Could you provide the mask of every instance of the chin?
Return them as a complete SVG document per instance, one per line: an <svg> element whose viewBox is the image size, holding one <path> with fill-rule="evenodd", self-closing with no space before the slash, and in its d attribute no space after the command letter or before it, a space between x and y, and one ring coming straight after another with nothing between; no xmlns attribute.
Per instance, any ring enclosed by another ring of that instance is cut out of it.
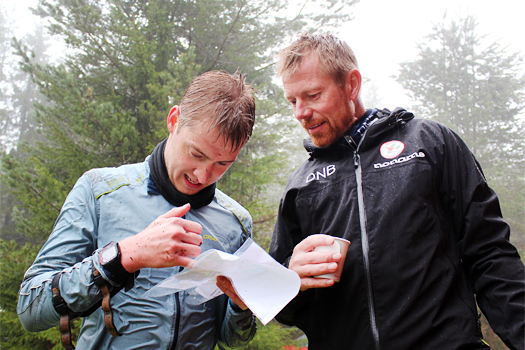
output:
<svg viewBox="0 0 525 350"><path fill-rule="evenodd" d="M327 147L331 145L334 141L334 140L323 139L313 138L312 139L313 142L317 147L322 148Z"/></svg>
<svg viewBox="0 0 525 350"><path fill-rule="evenodd" d="M199 192L201 188L198 189L194 189L189 187L183 183L182 184L178 184L173 186L181 193L185 195L193 195Z"/></svg>
<svg viewBox="0 0 525 350"><path fill-rule="evenodd" d="M180 192L186 195L194 195L198 193L202 188L198 188L200 189L187 189L184 191L182 191Z"/></svg>
<svg viewBox="0 0 525 350"><path fill-rule="evenodd" d="M313 142L317 147L322 148L330 146L343 136L344 132L336 132L333 130L329 130L331 131L322 135L317 135L316 137L311 135L310 136Z"/></svg>

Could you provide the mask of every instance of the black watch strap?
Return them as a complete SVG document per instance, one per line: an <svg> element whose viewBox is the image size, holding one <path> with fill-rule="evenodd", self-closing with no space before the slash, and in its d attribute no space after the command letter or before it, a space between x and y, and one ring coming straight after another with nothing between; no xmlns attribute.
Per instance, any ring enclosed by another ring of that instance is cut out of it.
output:
<svg viewBox="0 0 525 350"><path fill-rule="evenodd" d="M99 251L99 260L100 263L105 272L109 272L109 278L114 282L121 285L127 280L135 274L127 272L122 264L120 247L117 242L111 242ZM103 250L115 250L116 252L114 258L109 261L103 261L100 259L100 255L104 254Z"/></svg>
<svg viewBox="0 0 525 350"><path fill-rule="evenodd" d="M62 272L58 272L60 273L55 274L52 280L52 299L53 305L56 311L61 315L65 315L69 313L69 309L64 299L62 298L59 287L59 283L61 276Z"/></svg>

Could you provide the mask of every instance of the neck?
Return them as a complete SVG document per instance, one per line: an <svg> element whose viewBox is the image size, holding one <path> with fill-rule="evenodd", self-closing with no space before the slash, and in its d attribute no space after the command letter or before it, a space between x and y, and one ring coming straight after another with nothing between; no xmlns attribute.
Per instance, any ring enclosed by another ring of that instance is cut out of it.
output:
<svg viewBox="0 0 525 350"><path fill-rule="evenodd" d="M354 102L355 113L356 119L357 119L366 113L367 110L361 100L361 97L358 97Z"/></svg>

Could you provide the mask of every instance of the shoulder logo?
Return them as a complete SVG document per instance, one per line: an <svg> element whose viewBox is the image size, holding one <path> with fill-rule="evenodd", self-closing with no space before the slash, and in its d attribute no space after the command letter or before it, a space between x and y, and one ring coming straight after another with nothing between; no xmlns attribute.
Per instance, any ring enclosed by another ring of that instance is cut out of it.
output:
<svg viewBox="0 0 525 350"><path fill-rule="evenodd" d="M380 153L383 158L390 159L396 158L398 156L402 153L405 147L405 145L402 141L393 140L383 143L380 148Z"/></svg>

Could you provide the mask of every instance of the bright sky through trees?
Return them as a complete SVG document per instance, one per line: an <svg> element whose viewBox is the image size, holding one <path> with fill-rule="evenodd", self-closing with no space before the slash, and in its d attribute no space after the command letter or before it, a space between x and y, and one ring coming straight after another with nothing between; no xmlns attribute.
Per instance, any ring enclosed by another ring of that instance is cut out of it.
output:
<svg viewBox="0 0 525 350"><path fill-rule="evenodd" d="M377 87L382 105L369 107L385 107L393 110L397 106L410 107L412 103L403 90L390 76L398 73L399 63L415 59L417 43L424 42L427 35L431 33L434 24L442 22L445 14L449 20L470 15L475 17L479 24L477 28L479 35L487 35L487 43L499 42L502 48L507 47L508 53L520 52L525 56L525 24L522 17L525 12L525 1L501 0L496 2L485 0L443 0L439 1L421 0L361 0L353 9L354 19L339 30L339 36L346 40L356 53L362 74ZM365 92L371 83L364 85ZM521 69L525 75L525 63Z"/></svg>
<svg viewBox="0 0 525 350"><path fill-rule="evenodd" d="M523 38L525 27L522 16L525 11L525 1L501 0L496 3L486 0L443 0L439 1L421 0L361 0L353 9L354 19L340 28L337 34L348 42L357 55L362 73L369 81L363 88L365 94L372 83L376 87L381 103L380 107L393 109L397 106L409 107L411 102L402 89L390 76L398 73L399 63L413 59L417 53L416 44L424 41L424 37L430 33L434 24L442 21L445 13L449 19L456 19L460 16L473 15L478 21L479 35L487 35L487 42L499 41L510 53L519 51L525 56L525 42ZM32 24L40 19L31 15L27 8L36 6L39 0L18 0L5 6L7 10L14 7L19 15L14 21L19 35L31 30ZM525 63L522 69L525 75Z"/></svg>

